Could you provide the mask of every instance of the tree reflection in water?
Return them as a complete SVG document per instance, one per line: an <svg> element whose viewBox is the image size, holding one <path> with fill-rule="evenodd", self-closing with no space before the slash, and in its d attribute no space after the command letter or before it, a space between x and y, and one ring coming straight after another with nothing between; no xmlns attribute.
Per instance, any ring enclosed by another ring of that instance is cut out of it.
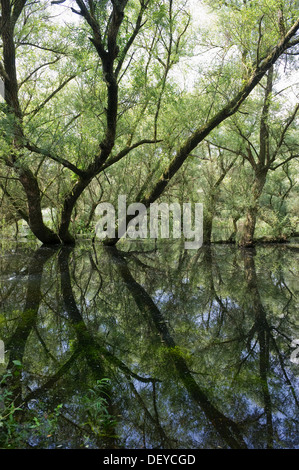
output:
<svg viewBox="0 0 299 470"><path fill-rule="evenodd" d="M1 447L24 448L28 447L43 448L67 447L122 448L298 448L298 365L291 362L292 341L299 337L299 327L296 315L298 288L298 251L283 246L260 247L256 250L241 250L227 246L201 248L198 252L186 251L178 244L163 243L156 251L146 244L130 243L121 248L79 245L74 248L49 249L41 247L35 251L23 246L2 249L1 266L1 298L0 335L6 346L6 363L2 367L0 413L2 417L0 431Z"/></svg>

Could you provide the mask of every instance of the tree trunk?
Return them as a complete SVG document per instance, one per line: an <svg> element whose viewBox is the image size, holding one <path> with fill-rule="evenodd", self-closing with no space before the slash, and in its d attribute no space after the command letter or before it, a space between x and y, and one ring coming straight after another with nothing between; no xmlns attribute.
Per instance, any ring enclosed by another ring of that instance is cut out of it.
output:
<svg viewBox="0 0 299 470"><path fill-rule="evenodd" d="M203 221L203 242L206 246L211 244L212 232L213 224L214 212L214 208L210 207L204 214Z"/></svg>
<svg viewBox="0 0 299 470"><path fill-rule="evenodd" d="M213 222L213 216L212 214L208 214L208 215L204 217L203 221L203 243L206 245L210 245L211 243L212 228Z"/></svg>
<svg viewBox="0 0 299 470"><path fill-rule="evenodd" d="M43 244L50 245L59 244L60 240L58 236L48 227L44 224L42 215L40 190L36 179L32 172L28 169L22 169L19 174L19 178L27 197L28 205L28 211L29 215L28 222L30 228L33 233Z"/></svg>
<svg viewBox="0 0 299 470"><path fill-rule="evenodd" d="M245 247L249 247L254 245L254 235L256 226L257 216L259 205L259 200L263 190L265 184L266 178L267 170L262 170L264 171L256 172L255 179L252 190L252 201L247 211L245 224L244 224L242 236L239 245Z"/></svg>
<svg viewBox="0 0 299 470"><path fill-rule="evenodd" d="M75 240L69 231L69 227L71 222L71 218L73 210L77 201L83 192L87 187L92 179L96 175L91 175L87 177L79 179L74 186L72 190L66 197L64 203L60 222L59 231L59 238L63 244L70 245L74 244Z"/></svg>
<svg viewBox="0 0 299 470"><path fill-rule="evenodd" d="M240 217L236 217L234 218L233 219L233 227L234 229L230 236L228 240L229 243L234 243L236 242L236 238L238 230L237 223Z"/></svg>
<svg viewBox="0 0 299 470"><path fill-rule="evenodd" d="M242 237L240 243L240 245L245 247L249 247L254 245L254 236L256 224L258 206L257 208L257 200L255 206L249 208L246 215L246 219L245 224L243 228L243 232Z"/></svg>

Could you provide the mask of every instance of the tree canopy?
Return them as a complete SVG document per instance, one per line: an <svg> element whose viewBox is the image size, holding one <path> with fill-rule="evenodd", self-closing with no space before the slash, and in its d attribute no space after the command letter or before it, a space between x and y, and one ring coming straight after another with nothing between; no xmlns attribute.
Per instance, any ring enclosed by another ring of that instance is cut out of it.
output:
<svg viewBox="0 0 299 470"><path fill-rule="evenodd" d="M298 102L294 80L298 65L298 1L255 1L127 0L51 1L1 0L1 52L0 75L4 85L4 98L0 106L0 184L3 225L25 221L34 235L44 244L73 244L78 233L93 230L95 208L100 201L116 202L118 194L125 194L133 202L140 202L147 206L163 197L173 201L187 198L197 202L200 192L205 205L207 242L211 241L214 217L229 221L234 228L233 239L241 231L240 244L253 244L257 218L272 226L275 217L276 236L292 235L297 232L296 206L298 199L295 171L298 160L297 118ZM289 226L288 234L282 233L281 226ZM239 188L230 196L233 186ZM116 244L117 237L107 243Z"/></svg>

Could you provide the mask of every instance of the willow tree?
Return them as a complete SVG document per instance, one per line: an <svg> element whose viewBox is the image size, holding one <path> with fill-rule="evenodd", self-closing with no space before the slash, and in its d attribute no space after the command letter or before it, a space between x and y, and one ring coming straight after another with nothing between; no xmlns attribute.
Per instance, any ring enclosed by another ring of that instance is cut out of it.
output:
<svg viewBox="0 0 299 470"><path fill-rule="evenodd" d="M52 8L63 8L65 1L37 2L1 0L1 16L2 60L0 71L5 87L5 103L2 107L1 160L11 178L17 180L26 197L27 210L25 216L34 235L45 244L74 243L74 236L71 232L72 213L82 194L96 178L145 146L153 145L158 153L153 156L158 165L151 174L146 176L135 195L135 202L141 202L147 207L158 199L193 151L214 129L238 111L248 96L274 64L286 53L295 48L299 41L297 34L299 25L293 2L235 2L229 7L226 2L220 2L224 16L218 24L218 43L226 43L226 66L231 63L231 74L227 74L227 66L220 74L230 88L230 93L223 93L223 87L216 87L213 94L206 97L205 112L198 108L198 117L173 140L166 138L172 125L172 116L166 113L165 102L174 93L172 73L186 50L186 41L191 15L188 11L188 1L118 0L94 1L77 0L70 2L70 11L76 20L72 26L53 25L50 21ZM50 229L43 220L42 208L55 198L48 188L45 174L52 178L51 189L56 185L59 205L57 230ZM128 182L134 189L136 182L127 175ZM13 199L8 182L4 188ZM216 32L211 30L210 34L212 43ZM117 237L107 242L113 244L119 241ZM80 97L78 86L83 91ZM198 33L197 42L202 39ZM193 53L196 54L196 40Z"/></svg>
<svg viewBox="0 0 299 470"><path fill-rule="evenodd" d="M255 242L254 237L259 208L259 202L270 173L299 158L299 147L296 136L296 127L298 120L299 103L291 104L293 93L287 100L287 96L283 96L283 90L278 84L279 75L272 65L262 83L261 89L247 106L245 114L233 118L231 122L227 122L226 133L222 132L222 136L218 136L214 142L215 147L224 152L230 154L232 159L238 158L243 161L249 163L252 171L251 190L246 202L245 219L239 243L243 246L252 246Z"/></svg>

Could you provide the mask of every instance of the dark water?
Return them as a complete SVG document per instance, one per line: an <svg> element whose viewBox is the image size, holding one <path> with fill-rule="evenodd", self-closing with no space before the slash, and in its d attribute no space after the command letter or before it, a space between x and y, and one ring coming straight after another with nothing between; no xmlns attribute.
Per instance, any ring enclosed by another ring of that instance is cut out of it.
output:
<svg viewBox="0 0 299 470"><path fill-rule="evenodd" d="M0 448L112 448L204 449L227 448L299 448L298 384L299 362L294 341L299 338L298 306L299 302L299 246L281 246L259 247L255 250L240 250L228 245L186 251L178 244L164 243L155 250L153 246L145 243L121 245L116 249L83 243L72 249L36 249L27 243L10 245L2 243L0 262L0 336L5 346L5 364L0 364Z"/></svg>

